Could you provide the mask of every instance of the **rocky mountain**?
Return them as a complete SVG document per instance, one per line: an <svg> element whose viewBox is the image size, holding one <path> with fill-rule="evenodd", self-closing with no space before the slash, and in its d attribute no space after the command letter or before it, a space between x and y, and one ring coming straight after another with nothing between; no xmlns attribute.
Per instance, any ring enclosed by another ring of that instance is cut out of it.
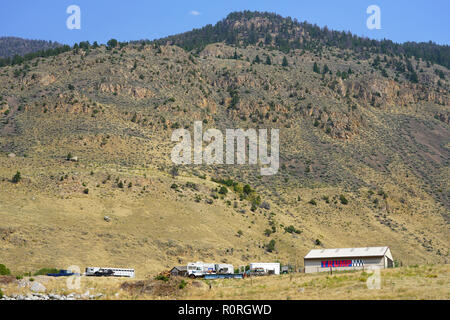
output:
<svg viewBox="0 0 450 320"><path fill-rule="evenodd" d="M382 54L411 57L411 56L442 65L448 68L450 67L450 48L447 44L442 46L431 42L423 43L407 42L403 44L398 44L386 39L381 41L360 37L349 32L329 30L326 26L322 28L307 22L300 22L296 19L281 16L275 13L251 11L242 12L233 12L214 26L210 25L184 33L157 40L158 44L172 44L180 46L188 50L201 50L208 44L219 42L224 42L230 45L260 45L285 52L294 49L303 49L319 52L325 47L331 47L343 50L352 50L362 58L367 57L368 54Z"/></svg>
<svg viewBox="0 0 450 320"><path fill-rule="evenodd" d="M113 41L101 46L82 43L67 51L33 58L0 67L0 215L0 255L11 269L26 271L34 268L97 265L134 266L139 273L156 272L171 265L200 260L230 262L238 266L254 260L273 260L300 265L310 248L389 245L398 263L448 262L450 205L448 161L450 157L448 47L431 44L388 44L323 29L272 14L244 12L231 14L216 25L159 40L124 43ZM172 132L180 127L193 131L194 121L202 121L203 129L262 128L280 130L280 171L274 176L262 176L256 165L174 165L171 160Z"/></svg>

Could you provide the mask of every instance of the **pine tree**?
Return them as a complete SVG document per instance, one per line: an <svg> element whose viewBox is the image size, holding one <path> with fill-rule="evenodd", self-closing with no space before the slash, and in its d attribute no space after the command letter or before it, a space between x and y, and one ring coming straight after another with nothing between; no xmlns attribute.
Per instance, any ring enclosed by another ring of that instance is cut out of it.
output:
<svg viewBox="0 0 450 320"><path fill-rule="evenodd" d="M287 67L289 64L287 59L284 55L283 59L282 64L283 67Z"/></svg>
<svg viewBox="0 0 450 320"><path fill-rule="evenodd" d="M266 63L267 65L271 65L272 63L270 57L271 56L267 56Z"/></svg>
<svg viewBox="0 0 450 320"><path fill-rule="evenodd" d="M107 43L108 47L110 48L114 48L118 45L118 41L115 39L110 39Z"/></svg>
<svg viewBox="0 0 450 320"><path fill-rule="evenodd" d="M320 69L315 61L313 68L313 71L316 73L320 73Z"/></svg>
<svg viewBox="0 0 450 320"><path fill-rule="evenodd" d="M254 59L253 63L260 63L261 61L259 57L259 55L256 55L255 59Z"/></svg>

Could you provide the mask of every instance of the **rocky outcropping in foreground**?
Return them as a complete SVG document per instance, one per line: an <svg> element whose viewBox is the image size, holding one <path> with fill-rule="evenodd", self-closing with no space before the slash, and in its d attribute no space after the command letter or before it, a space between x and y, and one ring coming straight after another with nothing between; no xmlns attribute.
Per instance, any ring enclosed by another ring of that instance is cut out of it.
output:
<svg viewBox="0 0 450 320"><path fill-rule="evenodd" d="M15 294L8 296L4 295L0 300L90 300L102 298L102 294L91 295L83 294L75 294L73 293L66 295L50 294L32 293L27 294Z"/></svg>

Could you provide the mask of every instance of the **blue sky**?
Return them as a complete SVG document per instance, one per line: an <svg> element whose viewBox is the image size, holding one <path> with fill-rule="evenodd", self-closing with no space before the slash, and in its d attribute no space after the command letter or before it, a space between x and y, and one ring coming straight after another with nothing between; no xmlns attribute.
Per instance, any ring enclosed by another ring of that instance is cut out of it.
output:
<svg viewBox="0 0 450 320"><path fill-rule="evenodd" d="M69 44L86 40L104 43L112 37L122 41L158 38L186 31L209 24L214 24L233 11L249 10L268 11L317 24L322 27L326 25L331 29L350 31L356 34L377 39L387 38L397 42L412 41L432 41L442 44L450 44L450 20L448 16L450 9L450 1L446 0L423 1L419 0L369 0L286 0L268 1L264 0L190 1L174 1L130 0L124 1L106 0L1 0L0 9L0 36L15 36L33 39L51 40ZM66 8L70 5L78 5L81 9L81 30L69 30L66 26L67 17ZM374 4L381 8L381 30L370 30L366 27L367 7Z"/></svg>

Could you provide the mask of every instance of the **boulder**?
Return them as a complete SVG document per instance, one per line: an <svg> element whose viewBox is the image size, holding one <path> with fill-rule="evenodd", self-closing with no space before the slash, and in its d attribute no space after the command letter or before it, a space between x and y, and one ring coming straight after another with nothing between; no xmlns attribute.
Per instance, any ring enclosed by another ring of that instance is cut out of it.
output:
<svg viewBox="0 0 450 320"><path fill-rule="evenodd" d="M31 286L30 289L31 291L36 293L37 292L44 292L46 291L46 287L40 283L36 281L34 281Z"/></svg>

